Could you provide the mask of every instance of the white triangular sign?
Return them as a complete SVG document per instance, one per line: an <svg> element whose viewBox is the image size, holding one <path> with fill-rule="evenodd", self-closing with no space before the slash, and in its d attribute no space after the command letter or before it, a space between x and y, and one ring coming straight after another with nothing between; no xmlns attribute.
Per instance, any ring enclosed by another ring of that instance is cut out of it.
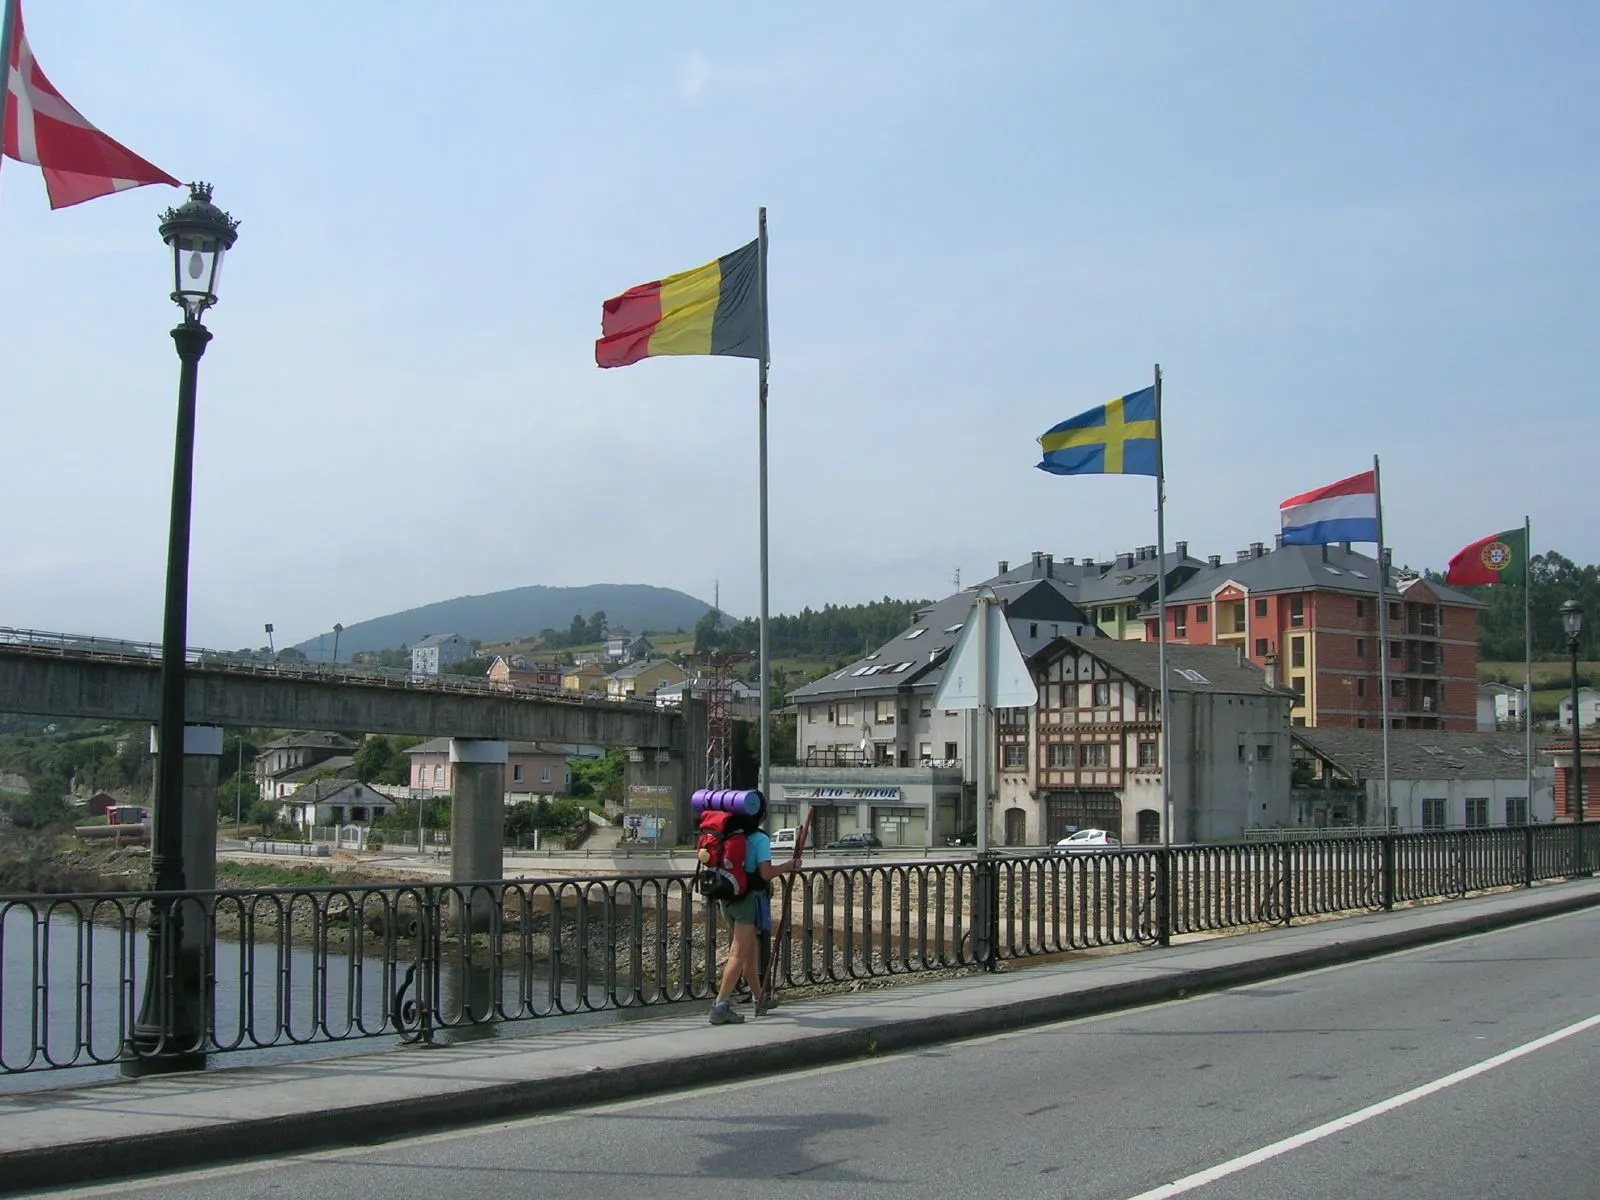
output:
<svg viewBox="0 0 1600 1200"><path fill-rule="evenodd" d="M934 696L933 707L955 710L980 708L979 682L981 658L979 627L979 614L987 614L987 706L991 708L1034 707L1038 699L1037 689L1000 606L994 603L975 604L963 627Z"/></svg>

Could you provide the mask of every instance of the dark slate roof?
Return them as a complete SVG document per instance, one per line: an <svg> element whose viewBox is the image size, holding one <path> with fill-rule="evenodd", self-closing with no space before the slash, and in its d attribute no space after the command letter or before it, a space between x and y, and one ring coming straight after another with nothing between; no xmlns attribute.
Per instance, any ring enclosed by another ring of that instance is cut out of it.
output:
<svg viewBox="0 0 1600 1200"><path fill-rule="evenodd" d="M291 748L316 748L350 750L356 749L357 743L338 733L319 731L293 732L262 746L260 751Z"/></svg>
<svg viewBox="0 0 1600 1200"><path fill-rule="evenodd" d="M287 797L283 797L279 803L290 805L327 802L347 789L367 787L354 779L331 779L325 778L315 780L301 787ZM393 804L393 799L376 792L379 803Z"/></svg>
<svg viewBox="0 0 1600 1200"><path fill-rule="evenodd" d="M507 741L508 754L541 754L565 757L565 752L562 748L538 742L526 741ZM405 751L409 755L434 754L447 754L452 739L448 737L437 737L412 746Z"/></svg>
<svg viewBox="0 0 1600 1200"><path fill-rule="evenodd" d="M620 679L626 679L633 678L646 671L664 665L677 666L668 659L647 659L620 668L611 674L609 678Z"/></svg>
<svg viewBox="0 0 1600 1200"><path fill-rule="evenodd" d="M904 689L929 692L935 688L975 600L977 586L949 596L916 614L915 624L868 656L790 693L788 698L801 701L860 695L888 695ZM1092 631L1092 623L1076 605L1060 580L1051 578L992 586L997 597L1005 607L1009 626L1025 659L1056 638L1053 628L1064 634Z"/></svg>
<svg viewBox="0 0 1600 1200"><path fill-rule="evenodd" d="M1224 584L1234 580L1255 595L1310 590L1375 593L1377 564L1375 558L1332 545L1265 548L1256 556L1203 569L1181 587L1167 594L1169 603L1205 601ZM1436 580L1413 579L1402 584L1399 574L1391 565L1388 582L1390 598L1399 598L1412 586L1425 583L1441 603L1481 607L1481 602Z"/></svg>
<svg viewBox="0 0 1600 1200"><path fill-rule="evenodd" d="M1390 778L1403 780L1476 779L1522 780L1526 776L1524 733L1452 732L1425 730L1391 730L1389 740ZM1353 780L1383 779L1383 741L1381 729L1330 729L1309 727L1291 731L1297 746L1328 762ZM1535 744L1535 766L1548 747Z"/></svg>
<svg viewBox="0 0 1600 1200"><path fill-rule="evenodd" d="M1284 687L1268 688L1265 672L1247 661L1241 666L1236 650L1226 647L1169 644L1166 649L1170 692L1179 693L1238 695L1277 694L1287 698L1295 693ZM1036 669L1054 661L1058 655L1075 652L1090 655L1135 682L1156 691L1160 686L1159 647L1156 643L1105 638L1073 637L1059 639L1034 656L1031 663Z"/></svg>
<svg viewBox="0 0 1600 1200"><path fill-rule="evenodd" d="M1154 601L1158 582L1156 556L1140 560L1132 556L1122 555L1096 579L1086 579L1080 586L1076 597L1087 607L1129 602L1144 597ZM1170 551L1163 560L1169 589L1176 590L1206 566L1205 562Z"/></svg>
<svg viewBox="0 0 1600 1200"><path fill-rule="evenodd" d="M293 783L319 772L344 772L354 767L354 757L346 755L330 757L319 762L301 766L268 776L275 782Z"/></svg>
<svg viewBox="0 0 1600 1200"><path fill-rule="evenodd" d="M459 634L443 634L441 635L430 635L416 642L412 648L416 649L440 646L459 639Z"/></svg>

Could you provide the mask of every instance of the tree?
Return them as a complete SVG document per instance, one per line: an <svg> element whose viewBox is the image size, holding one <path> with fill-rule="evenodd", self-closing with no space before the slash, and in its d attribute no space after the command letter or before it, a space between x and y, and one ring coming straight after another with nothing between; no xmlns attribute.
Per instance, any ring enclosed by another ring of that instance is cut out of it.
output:
<svg viewBox="0 0 1600 1200"><path fill-rule="evenodd" d="M713 609L708 609L694 625L694 651L698 654L704 654L716 648L722 641L722 627L721 614Z"/></svg>
<svg viewBox="0 0 1600 1200"><path fill-rule="evenodd" d="M625 759L622 751L614 748L607 750L602 758L581 760L572 765L572 794L576 797L594 797L613 804L621 802L624 787Z"/></svg>

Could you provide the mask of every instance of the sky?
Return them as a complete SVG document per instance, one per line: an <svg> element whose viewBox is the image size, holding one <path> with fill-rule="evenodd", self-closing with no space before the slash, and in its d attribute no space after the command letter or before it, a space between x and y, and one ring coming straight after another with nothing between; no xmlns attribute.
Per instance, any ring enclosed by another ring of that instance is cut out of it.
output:
<svg viewBox="0 0 1600 1200"><path fill-rule="evenodd" d="M1464 544L1532 517L1535 547L1600 561L1600 526L1585 509L1600 436L1591 380L1600 222L1600 6L1578 0L1231 0L1227 3L634 3L29 0L23 7L35 58L70 102L112 136L181 179L207 179L240 225L200 370L189 623L193 646L282 645L420 603L532 584L647 583L682 589L743 617L759 608L756 364L746 359L660 358L605 372L593 365L602 299L744 245L769 208L771 610L940 595L1037 551L1101 558L1156 541L1152 479L1051 476L1036 470L1038 435L1059 420L1164 376L1167 536L1203 556L1273 539L1283 498L1382 463L1386 534L1399 563L1440 567ZM0 625L153 640L160 637L177 375L168 261L155 226L179 191L147 187L51 213L37 169L8 161L0 171L5 544L0 553Z"/></svg>

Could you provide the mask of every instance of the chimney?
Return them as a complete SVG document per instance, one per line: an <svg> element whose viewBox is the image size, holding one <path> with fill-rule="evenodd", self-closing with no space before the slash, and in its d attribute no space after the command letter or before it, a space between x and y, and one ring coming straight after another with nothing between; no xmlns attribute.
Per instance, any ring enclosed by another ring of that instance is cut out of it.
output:
<svg viewBox="0 0 1600 1200"><path fill-rule="evenodd" d="M1084 556L1082 560L1082 565L1086 568L1094 568L1098 565L1093 555L1089 556Z"/></svg>
<svg viewBox="0 0 1600 1200"><path fill-rule="evenodd" d="M1175 543L1175 551L1177 556L1180 560L1188 557L1188 542L1180 540Z"/></svg>
<svg viewBox="0 0 1600 1200"><path fill-rule="evenodd" d="M1131 568L1135 560L1133 552L1125 552L1120 557L1122 564L1124 568Z"/></svg>
<svg viewBox="0 0 1600 1200"><path fill-rule="evenodd" d="M1071 566L1075 565L1075 558L1072 556L1064 556L1063 560L1063 564L1067 566Z"/></svg>
<svg viewBox="0 0 1600 1200"><path fill-rule="evenodd" d="M1053 578L1054 554L1046 553L1042 555L1042 562L1045 578Z"/></svg>
<svg viewBox="0 0 1600 1200"><path fill-rule="evenodd" d="M1007 560L999 560L997 573L1003 575L1009 570L1009 564Z"/></svg>
<svg viewBox="0 0 1600 1200"><path fill-rule="evenodd" d="M1213 568L1221 567L1221 556L1218 554L1213 554L1208 557L1208 565Z"/></svg>
<svg viewBox="0 0 1600 1200"><path fill-rule="evenodd" d="M1285 544L1284 536L1282 532L1275 535L1275 549L1283 549Z"/></svg>
<svg viewBox="0 0 1600 1200"><path fill-rule="evenodd" d="M1276 689L1278 685L1278 659L1276 654L1269 654L1264 657L1264 672L1267 689Z"/></svg>
<svg viewBox="0 0 1600 1200"><path fill-rule="evenodd" d="M1236 552L1236 562L1243 562L1248 561L1251 557L1251 552L1247 549L1243 549Z"/></svg>
<svg viewBox="0 0 1600 1200"><path fill-rule="evenodd" d="M1241 668L1245 667L1247 660L1245 648L1242 643L1235 647L1237 665Z"/></svg>
<svg viewBox="0 0 1600 1200"><path fill-rule="evenodd" d="M1257 559L1263 556L1265 552L1264 543L1260 542L1255 542L1251 544L1251 557Z"/></svg>

